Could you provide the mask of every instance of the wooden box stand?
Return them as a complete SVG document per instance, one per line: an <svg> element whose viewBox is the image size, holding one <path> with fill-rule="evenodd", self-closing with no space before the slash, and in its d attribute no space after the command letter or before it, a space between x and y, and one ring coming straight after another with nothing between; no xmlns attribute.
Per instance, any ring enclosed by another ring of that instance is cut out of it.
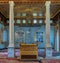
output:
<svg viewBox="0 0 60 63"><path fill-rule="evenodd" d="M26 59L37 60L38 58L38 48L37 44L21 44L20 49L20 59Z"/></svg>

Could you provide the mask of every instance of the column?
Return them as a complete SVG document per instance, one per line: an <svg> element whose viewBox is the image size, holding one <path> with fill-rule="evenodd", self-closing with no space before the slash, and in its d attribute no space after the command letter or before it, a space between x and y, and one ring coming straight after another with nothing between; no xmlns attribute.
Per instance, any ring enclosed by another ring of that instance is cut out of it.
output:
<svg viewBox="0 0 60 63"><path fill-rule="evenodd" d="M59 39L60 41L59 37L60 39L59 35L60 31L59 33L59 27L60 29L59 24L59 22L55 27L55 31L54 29L55 35L55 49L58 53L60 50L60 46L59 46L60 44Z"/></svg>
<svg viewBox="0 0 60 63"><path fill-rule="evenodd" d="M45 5L46 7L46 58L50 57L49 58L52 56L52 49L50 43L50 6L51 2L50 1L46 1Z"/></svg>
<svg viewBox="0 0 60 63"><path fill-rule="evenodd" d="M14 2L13 1L9 1L9 7L10 5L9 10L9 42L8 53L8 57L14 57Z"/></svg>
<svg viewBox="0 0 60 63"><path fill-rule="evenodd" d="M59 52L59 24L57 24L57 28L56 37L56 51Z"/></svg>
<svg viewBox="0 0 60 63"><path fill-rule="evenodd" d="M54 30L54 47L56 51L57 47L56 49L57 46L56 43L57 43L56 39L57 33L57 27L55 25Z"/></svg>

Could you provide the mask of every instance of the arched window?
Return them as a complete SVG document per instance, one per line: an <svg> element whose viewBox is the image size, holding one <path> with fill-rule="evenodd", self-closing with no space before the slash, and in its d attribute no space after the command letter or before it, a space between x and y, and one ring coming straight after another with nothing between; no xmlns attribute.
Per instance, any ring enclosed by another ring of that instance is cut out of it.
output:
<svg viewBox="0 0 60 63"><path fill-rule="evenodd" d="M18 31L16 31L15 34L15 41L18 42L25 42L25 35L24 31L20 30Z"/></svg>
<svg viewBox="0 0 60 63"><path fill-rule="evenodd" d="M41 32L37 31L36 34L36 38L37 42L43 42L43 32Z"/></svg>

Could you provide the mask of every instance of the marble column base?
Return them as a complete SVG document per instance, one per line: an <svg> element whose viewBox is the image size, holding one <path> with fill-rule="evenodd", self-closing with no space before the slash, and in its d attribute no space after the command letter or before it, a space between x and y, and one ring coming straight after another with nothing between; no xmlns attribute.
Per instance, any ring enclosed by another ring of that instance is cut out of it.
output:
<svg viewBox="0 0 60 63"><path fill-rule="evenodd" d="M14 47L8 47L8 57L10 58L14 58L14 54L15 56L14 51Z"/></svg>
<svg viewBox="0 0 60 63"><path fill-rule="evenodd" d="M52 58L52 48L51 47L47 47L46 50L46 57L47 59Z"/></svg>

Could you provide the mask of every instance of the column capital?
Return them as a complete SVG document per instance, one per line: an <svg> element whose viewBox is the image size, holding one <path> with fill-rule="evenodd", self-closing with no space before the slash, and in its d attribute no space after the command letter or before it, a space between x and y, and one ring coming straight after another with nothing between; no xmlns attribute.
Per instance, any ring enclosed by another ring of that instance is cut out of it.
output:
<svg viewBox="0 0 60 63"><path fill-rule="evenodd" d="M45 4L45 6L49 6L51 3L51 1L46 1Z"/></svg>
<svg viewBox="0 0 60 63"><path fill-rule="evenodd" d="M10 6L14 6L14 1L9 1Z"/></svg>

